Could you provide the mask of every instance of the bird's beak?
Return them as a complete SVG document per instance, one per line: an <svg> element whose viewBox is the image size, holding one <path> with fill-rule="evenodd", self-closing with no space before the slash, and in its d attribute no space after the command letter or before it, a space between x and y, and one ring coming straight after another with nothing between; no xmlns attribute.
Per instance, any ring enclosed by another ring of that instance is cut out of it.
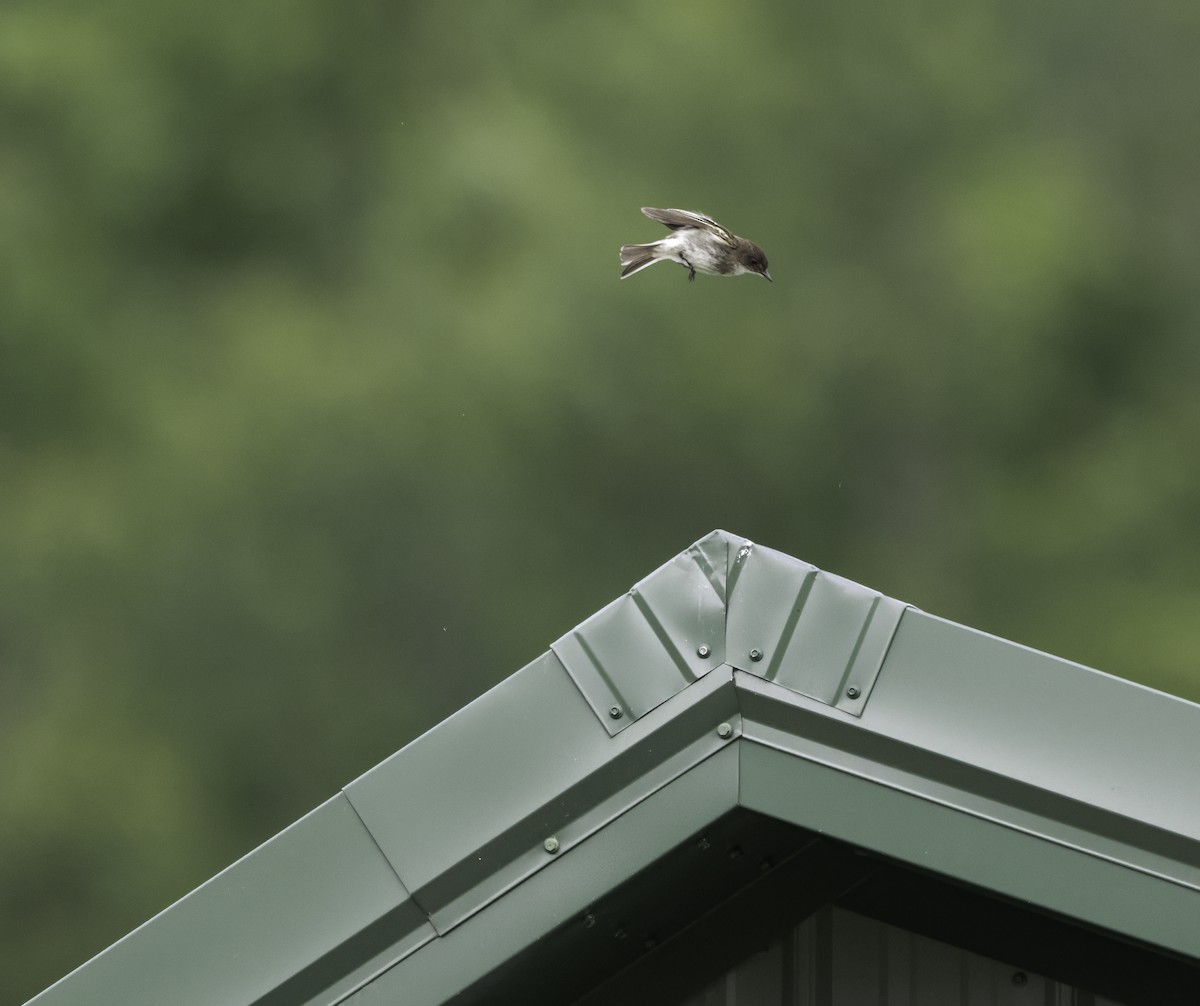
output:
<svg viewBox="0 0 1200 1006"><path fill-rule="evenodd" d="M772 278L767 270L764 270L761 274L768 282L773 282Z"/></svg>

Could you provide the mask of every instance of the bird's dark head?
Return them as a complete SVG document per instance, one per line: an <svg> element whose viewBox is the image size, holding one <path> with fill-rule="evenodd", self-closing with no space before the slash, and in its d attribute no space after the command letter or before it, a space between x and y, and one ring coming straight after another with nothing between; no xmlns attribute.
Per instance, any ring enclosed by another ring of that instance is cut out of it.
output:
<svg viewBox="0 0 1200 1006"><path fill-rule="evenodd" d="M746 270L763 276L767 281L773 281L769 273L767 257L761 248L752 242L746 241L745 247L742 251L742 262Z"/></svg>

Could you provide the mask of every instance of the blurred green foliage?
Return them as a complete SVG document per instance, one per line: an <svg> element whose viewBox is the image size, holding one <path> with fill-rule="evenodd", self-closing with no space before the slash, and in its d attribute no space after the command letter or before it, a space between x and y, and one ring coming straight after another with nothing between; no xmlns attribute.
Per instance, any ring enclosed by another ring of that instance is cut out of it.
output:
<svg viewBox="0 0 1200 1006"><path fill-rule="evenodd" d="M0 1001L21 1001L110 943L545 648L549 642L703 533L722 526L953 618L1194 699L1200 698L1200 286L1199 7L1062 0L879 6L758 2L382 4L13 0L0 8L0 919ZM766 248L776 281L697 279L666 265L618 283L617 245L662 233L637 213L646 204L704 210Z"/></svg>

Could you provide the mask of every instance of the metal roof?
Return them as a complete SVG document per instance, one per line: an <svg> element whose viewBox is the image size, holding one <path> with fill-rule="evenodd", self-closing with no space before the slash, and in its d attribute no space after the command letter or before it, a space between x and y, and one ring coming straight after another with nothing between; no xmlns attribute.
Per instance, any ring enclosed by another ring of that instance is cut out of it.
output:
<svg viewBox="0 0 1200 1006"><path fill-rule="evenodd" d="M719 530L693 545L553 644L549 651L352 783L330 800L37 997L35 1004L408 1004L493 1001L508 980L537 975L543 1001L570 1001L623 968L662 953L675 937L761 876L759 915L785 890L794 913L840 897L883 917L908 899L875 895L900 872L951 906L971 891L977 914L994 901L1079 939L1081 961L1137 955L1175 976L1200 971L1200 785L1196 771L1200 706L953 623Z"/></svg>

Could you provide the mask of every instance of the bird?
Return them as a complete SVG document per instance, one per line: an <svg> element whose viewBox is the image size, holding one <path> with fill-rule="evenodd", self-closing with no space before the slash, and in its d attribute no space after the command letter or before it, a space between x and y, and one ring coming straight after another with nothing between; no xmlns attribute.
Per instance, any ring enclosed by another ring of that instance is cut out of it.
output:
<svg viewBox="0 0 1200 1006"><path fill-rule="evenodd" d="M759 274L771 282L766 255L758 245L736 235L706 215L685 210L642 207L641 212L647 217L665 225L673 232L668 236L650 243L623 245L620 250L621 273L619 278L624 279L659 261L673 261L688 269L688 281L694 281L697 271L715 275Z"/></svg>

